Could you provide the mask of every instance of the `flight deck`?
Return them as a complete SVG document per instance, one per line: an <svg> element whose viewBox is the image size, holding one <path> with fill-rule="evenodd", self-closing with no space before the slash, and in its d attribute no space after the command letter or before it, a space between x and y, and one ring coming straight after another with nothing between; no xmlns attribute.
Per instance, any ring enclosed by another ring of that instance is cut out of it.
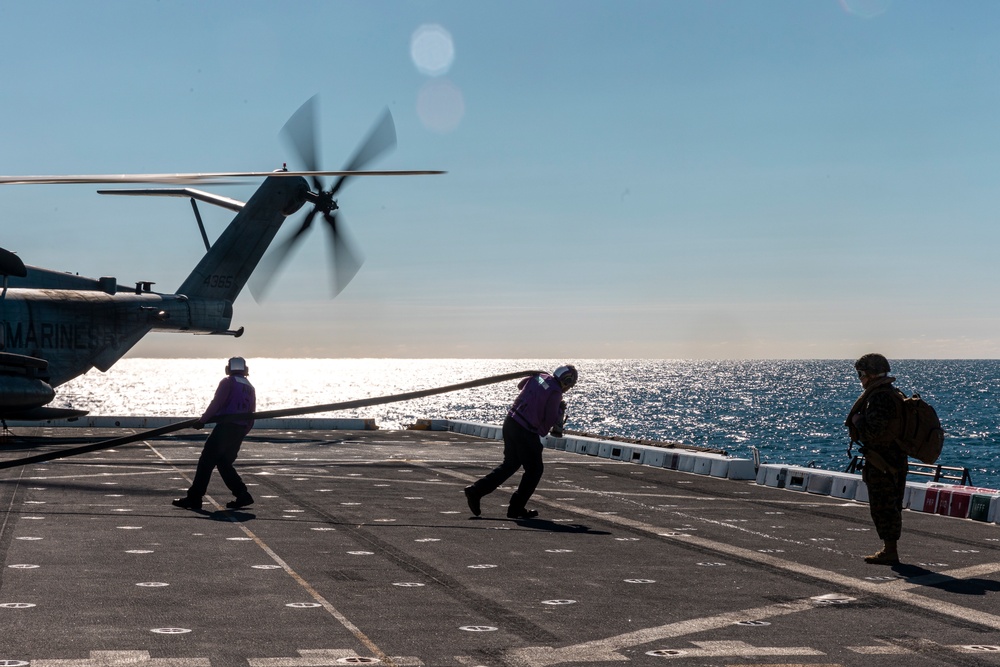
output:
<svg viewBox="0 0 1000 667"><path fill-rule="evenodd" d="M482 517L472 517L461 490L501 461L502 442L441 430L289 430L253 430L236 464L257 502L242 510L224 510L231 495L215 474L202 512L172 507L188 486L207 432L190 430L117 448L0 471L0 666L9 667L328 667L363 664L408 666L713 665L1000 665L1000 525L906 510L899 567L867 565L861 558L880 547L864 502L565 451L545 450L545 474L528 507L540 511L538 519L508 520L504 508L519 474L484 500ZM67 447L74 438L123 435L121 428L16 428L17 433L53 437L45 443L0 444L0 462Z"/></svg>

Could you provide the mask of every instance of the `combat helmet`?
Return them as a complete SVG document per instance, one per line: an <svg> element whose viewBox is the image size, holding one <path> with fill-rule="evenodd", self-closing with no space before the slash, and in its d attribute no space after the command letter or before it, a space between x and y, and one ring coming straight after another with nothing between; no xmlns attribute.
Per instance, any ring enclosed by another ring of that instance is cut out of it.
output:
<svg viewBox="0 0 1000 667"><path fill-rule="evenodd" d="M855 363L855 369L859 372L859 376L863 374L874 376L884 375L890 372L890 366L888 360L883 355L876 353L870 353L862 356Z"/></svg>

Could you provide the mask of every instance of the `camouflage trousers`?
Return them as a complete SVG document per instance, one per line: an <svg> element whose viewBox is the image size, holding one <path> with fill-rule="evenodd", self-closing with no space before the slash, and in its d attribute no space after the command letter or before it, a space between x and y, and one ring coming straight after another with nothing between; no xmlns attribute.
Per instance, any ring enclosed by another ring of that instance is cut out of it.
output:
<svg viewBox="0 0 1000 667"><path fill-rule="evenodd" d="M870 513L879 538L885 541L896 541L901 537L902 519L902 506L904 497L907 469L905 456L895 474L879 470L867 461L862 473L862 478L868 488Z"/></svg>

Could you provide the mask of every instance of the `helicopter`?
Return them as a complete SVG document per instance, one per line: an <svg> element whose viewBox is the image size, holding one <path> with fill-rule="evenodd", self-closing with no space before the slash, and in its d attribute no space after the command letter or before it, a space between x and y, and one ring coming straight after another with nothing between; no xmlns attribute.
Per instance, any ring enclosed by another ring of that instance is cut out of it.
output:
<svg viewBox="0 0 1000 667"><path fill-rule="evenodd" d="M316 96L302 105L281 129L305 166L303 171L289 171L286 165L274 172L240 172L55 176L0 176L0 184L60 184L73 183L187 185L230 182L234 179L259 178L265 179L246 203L190 187L98 190L99 194L182 197L189 199L207 251L174 293L155 292L149 280L122 287L114 277L90 278L25 264L17 254L0 247L0 420L33 421L79 417L86 411L46 406L55 398L55 388L95 368L105 373L150 331L242 336L244 328L232 329L233 303L249 281L253 297L261 302L277 271L319 215L329 230L333 253L333 296L337 295L360 269L361 259L344 238L336 197L346 182L357 176L391 176L444 174L436 170L362 171L364 166L396 145L396 134L391 115L387 108L342 171L320 170L316 136ZM198 207L198 201L237 213L215 242L210 244ZM284 221L308 204L312 204L292 236L268 251ZM325 176L337 177L328 190L322 182Z"/></svg>

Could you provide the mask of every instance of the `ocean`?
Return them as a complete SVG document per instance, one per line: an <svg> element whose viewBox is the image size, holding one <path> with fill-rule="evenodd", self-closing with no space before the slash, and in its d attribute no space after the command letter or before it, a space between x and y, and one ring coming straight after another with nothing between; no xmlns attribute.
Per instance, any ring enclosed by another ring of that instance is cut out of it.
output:
<svg viewBox="0 0 1000 667"><path fill-rule="evenodd" d="M682 361L678 360L574 360L580 372L580 383L567 395L569 429L605 435L652 439L725 449L732 455L750 457L755 446L763 462L808 465L842 471L850 462L844 417L861 390L851 360ZM250 377L257 389L259 410L318 405L432 388L514 371L537 369L550 371L566 360L476 359L249 359ZM947 433L941 464L968 468L974 485L1000 489L1000 405L993 388L1000 386L1000 360L893 360L895 384L907 394L918 392L935 407ZM94 415L142 415L192 417L202 414L224 372L225 360L128 358L118 362L107 374L95 370L60 387L53 406L83 409ZM405 428L421 418L445 418L500 424L517 390L513 382L393 404L318 416L373 418L382 429Z"/></svg>

